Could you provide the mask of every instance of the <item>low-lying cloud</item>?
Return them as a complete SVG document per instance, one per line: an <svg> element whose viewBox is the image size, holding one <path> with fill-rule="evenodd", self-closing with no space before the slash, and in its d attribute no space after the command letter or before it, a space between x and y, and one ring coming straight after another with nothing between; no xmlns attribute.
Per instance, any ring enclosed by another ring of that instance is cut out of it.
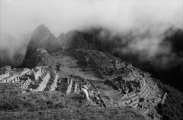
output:
<svg viewBox="0 0 183 120"><path fill-rule="evenodd" d="M101 27L109 29L113 35L118 35L122 36L131 33L134 39L130 43L126 48L117 48L123 52L131 52L136 53L148 59L152 58L159 53L166 54L171 54L171 49L170 44L163 48L159 46L159 45L164 37L163 35L166 30L170 28L176 28L183 29L183 0L1 0L1 8L0 29L1 27L0 36L0 48L2 49L7 48L13 56L15 50L19 49L22 45L27 44L34 29L41 24L45 24L57 38L62 32L67 32L74 29L82 30L87 29L91 27Z"/></svg>

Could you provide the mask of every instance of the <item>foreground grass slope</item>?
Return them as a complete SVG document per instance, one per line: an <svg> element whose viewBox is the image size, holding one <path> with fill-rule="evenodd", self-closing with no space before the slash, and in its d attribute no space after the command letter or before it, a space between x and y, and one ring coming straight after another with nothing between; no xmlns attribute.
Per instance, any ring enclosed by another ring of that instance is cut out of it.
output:
<svg viewBox="0 0 183 120"><path fill-rule="evenodd" d="M0 119L7 120L40 120L63 120L144 120L146 119L142 116L130 110L124 109L115 108L107 109L101 109L90 107L86 107L84 108L77 108L73 109L69 108L59 109L46 110L42 110L31 112L26 111L12 112L1 112L0 115Z"/></svg>
<svg viewBox="0 0 183 120"><path fill-rule="evenodd" d="M74 94L69 96L62 94L58 92L37 92L33 93L23 94L21 92L15 84L0 84L0 120L54 120L106 120L145 120L144 116L141 115L137 113L130 108L100 108L89 103L82 98L82 96Z"/></svg>

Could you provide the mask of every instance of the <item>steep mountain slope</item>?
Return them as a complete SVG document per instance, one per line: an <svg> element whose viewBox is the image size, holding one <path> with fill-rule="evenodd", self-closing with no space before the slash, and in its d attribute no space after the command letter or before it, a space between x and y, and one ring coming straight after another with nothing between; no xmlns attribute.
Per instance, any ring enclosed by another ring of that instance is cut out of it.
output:
<svg viewBox="0 0 183 120"><path fill-rule="evenodd" d="M30 56L39 48L43 48L47 50L49 52L50 52L54 51L59 48L59 42L57 38L50 32L48 28L47 29L44 25L40 25L40 26L36 28L36 29L33 33L30 40L27 48L27 52L26 52L24 61L26 61L29 57Z"/></svg>

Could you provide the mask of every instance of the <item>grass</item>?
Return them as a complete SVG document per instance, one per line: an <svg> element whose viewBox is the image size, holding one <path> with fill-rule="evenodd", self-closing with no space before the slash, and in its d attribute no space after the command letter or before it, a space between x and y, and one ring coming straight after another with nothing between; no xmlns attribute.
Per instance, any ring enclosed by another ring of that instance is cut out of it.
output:
<svg viewBox="0 0 183 120"><path fill-rule="evenodd" d="M43 120L53 120L51 119L58 120L145 120L145 118L141 115L140 115L135 112L131 110L119 108L111 108L105 109L96 107L88 106L84 106L86 107L78 108L68 108L58 109L42 110L29 112L25 111L11 112L0 112L0 119L7 120Z"/></svg>
<svg viewBox="0 0 183 120"><path fill-rule="evenodd" d="M39 92L23 94L19 90L17 86L13 84L0 84L0 120L54 120L106 120L145 120L144 116L141 115L129 108L100 108L97 106L95 106L86 101L81 96L76 94L68 95L61 94L60 92Z"/></svg>

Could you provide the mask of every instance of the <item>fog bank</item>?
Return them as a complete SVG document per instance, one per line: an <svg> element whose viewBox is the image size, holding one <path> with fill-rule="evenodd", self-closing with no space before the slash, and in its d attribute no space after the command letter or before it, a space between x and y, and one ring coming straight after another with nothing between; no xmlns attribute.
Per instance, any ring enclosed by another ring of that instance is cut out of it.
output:
<svg viewBox="0 0 183 120"><path fill-rule="evenodd" d="M183 0L1 0L0 15L1 15L0 22L0 49L7 48L10 52L10 56L14 56L14 51L18 50L20 47L27 44L30 37L35 28L41 24L45 24L57 38L63 31L65 33L71 30L76 29L81 30L88 29L91 27L102 27L110 30L112 35L120 35L122 36L127 34L130 32L132 33L133 39L126 48L116 48L122 52L130 52L139 54L141 56L146 56L143 58L149 59L153 58L157 54L167 54L171 56L170 58L173 59L176 57L171 52L171 45L168 44L163 48L159 46L159 45L164 37L164 32L170 28L177 29L175 28L183 29ZM162 61L170 60L168 58Z"/></svg>

